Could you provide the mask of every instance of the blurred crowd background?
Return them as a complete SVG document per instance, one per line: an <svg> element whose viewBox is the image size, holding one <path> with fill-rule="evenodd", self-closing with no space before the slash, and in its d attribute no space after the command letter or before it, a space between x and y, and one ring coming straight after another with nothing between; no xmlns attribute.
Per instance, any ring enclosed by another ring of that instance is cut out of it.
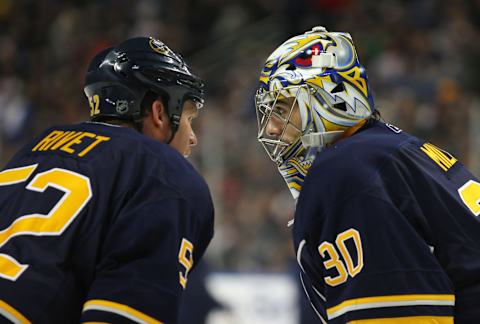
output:
<svg viewBox="0 0 480 324"><path fill-rule="evenodd" d="M384 119L415 135L426 138L460 158L476 175L480 176L480 47L480 1L398 0L374 1L344 0L157 0L101 0L97 1L15 0L0 0L0 167L4 164L19 147L50 124L75 123L88 119L89 107L83 93L83 80L88 62L98 50L133 36L148 35L157 37L185 56L195 72L207 81L207 103L195 124L200 142L191 160L205 176L211 188L216 206L216 235L207 256L212 268L225 271L274 272L290 271L295 261L287 222L292 218L294 205L282 179L256 139L257 125L253 99L260 69L266 58L281 42L316 25L326 26L328 30L349 32L353 37L362 63L367 68L377 107Z"/></svg>

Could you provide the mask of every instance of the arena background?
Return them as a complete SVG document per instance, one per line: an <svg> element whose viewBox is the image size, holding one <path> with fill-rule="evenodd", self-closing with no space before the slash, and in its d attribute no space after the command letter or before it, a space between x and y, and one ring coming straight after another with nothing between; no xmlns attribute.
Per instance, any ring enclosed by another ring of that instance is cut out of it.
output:
<svg viewBox="0 0 480 324"><path fill-rule="evenodd" d="M83 79L88 62L98 50L133 36L150 35L160 39L185 56L195 72L207 81L207 102L196 123L199 144L191 160L205 176L211 188L216 207L216 233L204 263L192 276L182 315L182 323L236 324L251 323L310 323L315 318L301 298L289 230L286 225L293 214L293 202L281 178L256 139L256 118L253 101L260 69L267 56L283 41L316 25L326 26L328 30L349 32L353 37L362 63L367 69L376 104L384 119L449 151L461 160L479 177L480 173L480 44L480 1L391 0L383 1L331 0L256 0L232 1L210 0L140 0L54 1L0 0L0 167L4 164L19 147L50 124L77 123L88 118L89 106L83 94Z"/></svg>

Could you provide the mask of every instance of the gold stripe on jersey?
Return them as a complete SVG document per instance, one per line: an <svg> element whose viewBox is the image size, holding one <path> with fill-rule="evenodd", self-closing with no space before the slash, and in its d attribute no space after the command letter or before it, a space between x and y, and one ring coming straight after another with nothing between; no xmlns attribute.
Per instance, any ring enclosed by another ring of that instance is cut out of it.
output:
<svg viewBox="0 0 480 324"><path fill-rule="evenodd" d="M386 323L391 324L409 324L413 323L418 324L453 324L455 319L451 316L411 316L413 317L407 316L409 317L382 318L372 319L356 320L347 322L347 324L382 324Z"/></svg>
<svg viewBox="0 0 480 324"><path fill-rule="evenodd" d="M457 161L457 159L447 152L442 150L439 148L429 143L424 143L420 148L424 153L438 165L445 171L448 171Z"/></svg>
<svg viewBox="0 0 480 324"><path fill-rule="evenodd" d="M0 314L14 323L25 324L30 324L31 322L23 315L18 311L4 301L0 299Z"/></svg>
<svg viewBox="0 0 480 324"><path fill-rule="evenodd" d="M330 320L340 316L351 311L389 307L408 306L454 306L455 302L455 296L448 294L413 294L409 295L392 295L386 296L366 297L347 300L335 306L328 308L327 311L328 319Z"/></svg>
<svg viewBox="0 0 480 324"><path fill-rule="evenodd" d="M95 300L91 300L85 303L82 313L91 310L108 312L116 314L122 316L138 323L145 324L163 324L163 323L129 306L115 302L110 301L106 300L101 300L97 299Z"/></svg>

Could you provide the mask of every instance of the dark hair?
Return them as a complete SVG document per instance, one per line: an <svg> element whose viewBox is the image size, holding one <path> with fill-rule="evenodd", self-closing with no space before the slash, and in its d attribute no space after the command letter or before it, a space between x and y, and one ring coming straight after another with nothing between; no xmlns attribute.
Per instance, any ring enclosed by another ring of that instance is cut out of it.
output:
<svg viewBox="0 0 480 324"><path fill-rule="evenodd" d="M370 116L369 116L366 124L368 125L374 122L374 121L378 121L382 120L382 118L381 114L379 110L375 109Z"/></svg>
<svg viewBox="0 0 480 324"><path fill-rule="evenodd" d="M381 120L382 117L380 111L376 109L375 109L370 117L370 119L376 120L377 121Z"/></svg>
<svg viewBox="0 0 480 324"><path fill-rule="evenodd" d="M156 100L161 100L162 104L166 107L167 107L168 101L168 95L165 93L159 93L151 91L148 91L145 95L141 102L140 106L141 108L141 115L142 117L146 116L149 111L151 107L153 102Z"/></svg>
<svg viewBox="0 0 480 324"><path fill-rule="evenodd" d="M140 121L134 122L132 124L134 128L140 132L142 132L143 124L143 118L150 112L151 108L152 105L155 100L161 100L162 103L166 110L167 108L168 110L168 94L166 93L159 93L151 91L147 91L147 92L141 102L140 105L141 116L142 118Z"/></svg>

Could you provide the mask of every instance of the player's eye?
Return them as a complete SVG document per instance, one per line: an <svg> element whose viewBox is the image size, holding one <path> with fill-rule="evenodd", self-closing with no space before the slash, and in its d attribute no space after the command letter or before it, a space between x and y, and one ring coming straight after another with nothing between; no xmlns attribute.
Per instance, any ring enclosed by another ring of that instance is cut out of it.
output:
<svg viewBox="0 0 480 324"><path fill-rule="evenodd" d="M283 107L279 106L276 106L274 110L275 113L283 117L285 117L287 114L287 109Z"/></svg>

